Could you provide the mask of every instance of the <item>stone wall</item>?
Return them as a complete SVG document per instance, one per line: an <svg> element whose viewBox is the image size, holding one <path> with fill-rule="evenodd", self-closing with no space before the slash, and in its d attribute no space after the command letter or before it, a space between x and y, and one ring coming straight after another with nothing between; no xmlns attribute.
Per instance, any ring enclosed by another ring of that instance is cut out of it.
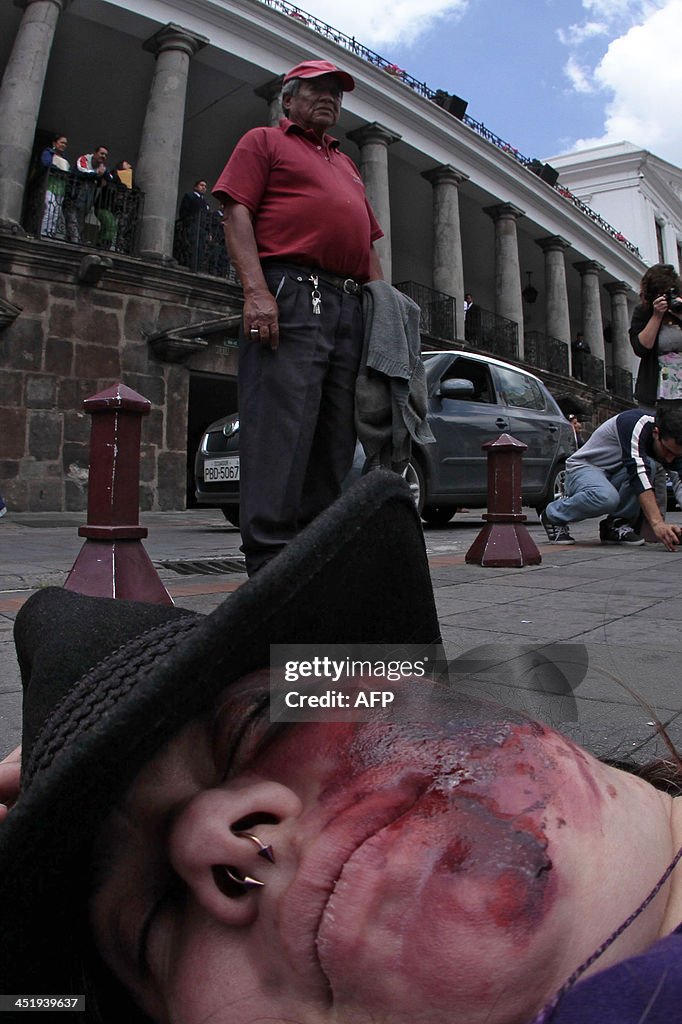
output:
<svg viewBox="0 0 682 1024"><path fill-rule="evenodd" d="M144 510L174 510L186 507L189 379L192 370L232 380L236 379L236 349L225 344L224 334L205 333L206 345L180 362L165 361L176 356L169 345L166 355L148 341L167 331L240 312L240 292L233 284L166 264L154 263L111 254L111 265L96 284L78 281L83 260L95 254L59 241L46 241L0 234L0 493L13 510L81 511L87 507L90 419L83 411L83 400L121 381L151 401L152 411L142 422L140 507ZM577 400L588 433L606 418L631 404L572 380L536 370L565 408ZM450 347L438 339L423 339L427 348Z"/></svg>
<svg viewBox="0 0 682 1024"><path fill-rule="evenodd" d="M82 400L120 381L152 401L151 414L143 419L142 434L140 507L145 510L174 510L185 506L189 369L201 370L228 377L236 377L236 352L218 335L207 338L207 347L182 363L168 363L153 353L147 338L168 330L240 312L239 290L226 282L163 264L155 264L112 254L111 265L96 284L81 283L77 276L86 251L63 243L0 235L0 303L3 307L0 330L0 491L11 508L18 510L81 510L87 507L90 419L83 411ZM15 320L7 303L21 309Z"/></svg>

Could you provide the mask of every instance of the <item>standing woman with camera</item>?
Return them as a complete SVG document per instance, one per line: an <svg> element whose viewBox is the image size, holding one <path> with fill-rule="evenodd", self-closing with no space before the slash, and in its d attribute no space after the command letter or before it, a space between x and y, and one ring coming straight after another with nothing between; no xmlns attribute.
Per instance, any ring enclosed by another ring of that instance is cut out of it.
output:
<svg viewBox="0 0 682 1024"><path fill-rule="evenodd" d="M629 331L631 345L640 362L634 394L639 407L653 413L657 400L682 400L682 299L680 293L682 286L679 275L671 264L657 264L648 269L640 281L640 303L634 310ZM661 469L657 469L654 481L654 488L661 513L665 516L667 500L665 474ZM669 473L677 502L682 506L682 481L677 473Z"/></svg>
<svg viewBox="0 0 682 1024"><path fill-rule="evenodd" d="M657 264L645 272L640 283L640 303L634 310L629 332L632 349L641 359L635 389L635 398L640 406L653 410L657 399L682 399L682 299L678 296L682 287L679 276L674 267L668 264Z"/></svg>

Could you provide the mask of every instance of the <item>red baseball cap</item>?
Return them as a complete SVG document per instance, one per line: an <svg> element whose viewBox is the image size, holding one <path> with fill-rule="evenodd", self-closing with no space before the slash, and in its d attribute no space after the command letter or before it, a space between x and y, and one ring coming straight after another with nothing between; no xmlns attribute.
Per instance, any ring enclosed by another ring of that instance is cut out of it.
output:
<svg viewBox="0 0 682 1024"><path fill-rule="evenodd" d="M301 62L285 74L283 82L285 83L294 78L309 79L329 74L333 74L337 76L341 82L342 86L344 92L351 92L355 87L355 83L353 78L347 73L339 69L329 61L319 60Z"/></svg>

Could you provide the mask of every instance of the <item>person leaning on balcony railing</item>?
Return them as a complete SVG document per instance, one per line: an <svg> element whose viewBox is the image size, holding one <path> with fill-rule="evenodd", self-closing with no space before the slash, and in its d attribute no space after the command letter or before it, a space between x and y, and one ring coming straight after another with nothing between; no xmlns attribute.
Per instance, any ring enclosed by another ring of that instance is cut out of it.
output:
<svg viewBox="0 0 682 1024"><path fill-rule="evenodd" d="M74 167L75 172L69 192L65 198L64 209L68 241L78 244L83 244L86 218L93 205L97 188L108 176L107 167L108 147L100 145L91 153L79 156ZM111 230L111 220L98 216L101 232L106 230L107 221Z"/></svg>
<svg viewBox="0 0 682 1024"><path fill-rule="evenodd" d="M67 189L67 180L64 175L70 170L70 164L64 155L68 142L67 137L61 133L57 133L52 140L51 144L42 151L40 159L41 166L45 169L45 185L44 204L40 231L41 237L52 238L56 236L64 237L64 226L62 208Z"/></svg>
<svg viewBox="0 0 682 1024"><path fill-rule="evenodd" d="M634 352L640 359L634 394L638 405L644 410L653 412L658 400L682 400L682 311L674 300L682 290L682 284L674 265L657 263L646 271L640 282L640 303L634 308L629 331L630 342ZM665 516L667 501L665 473L659 468L655 481L655 491L661 514ZM668 471L677 500L682 505L682 483L679 474Z"/></svg>
<svg viewBox="0 0 682 1024"><path fill-rule="evenodd" d="M285 74L281 101L285 115L278 127L251 129L239 142L212 192L225 206L225 230L228 252L244 288L244 310L239 362L240 416L240 523L248 573L253 573L281 550L296 533L334 500L352 463L355 444L354 393L363 341L362 283L384 277L373 244L383 233L369 205L358 169L328 132L339 119L343 92L355 88L352 77L327 61L304 61Z"/></svg>
<svg viewBox="0 0 682 1024"><path fill-rule="evenodd" d="M131 197L139 194L139 189L133 185L133 166L128 160L124 159L117 163L110 176L102 180L102 185L95 197L95 212L100 218L105 210L110 212L114 220L114 224L109 226L109 230L102 230L98 239L98 244L109 242L109 248L120 253L130 253L136 208L131 201Z"/></svg>

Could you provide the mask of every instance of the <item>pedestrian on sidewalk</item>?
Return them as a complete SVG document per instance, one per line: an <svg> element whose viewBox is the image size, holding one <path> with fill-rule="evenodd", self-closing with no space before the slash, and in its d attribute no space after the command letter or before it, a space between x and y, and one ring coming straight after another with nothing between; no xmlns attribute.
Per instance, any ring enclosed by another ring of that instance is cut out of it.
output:
<svg viewBox="0 0 682 1024"><path fill-rule="evenodd" d="M4 517L7 512L7 506L1 494L0 496L0 518Z"/></svg>
<svg viewBox="0 0 682 1024"><path fill-rule="evenodd" d="M582 432L582 423L575 414L570 414L568 418L574 433L576 444L576 448L580 447L584 444L584 440Z"/></svg>
<svg viewBox="0 0 682 1024"><path fill-rule="evenodd" d="M654 417L637 409L628 410L611 418L596 429L587 442L568 458L566 465L566 496L549 503L540 516L550 542L557 544L574 544L569 531L569 523L604 515L599 527L600 540L604 543L638 546L644 543L636 528L642 514L646 517L656 537L671 552L681 541L682 527L665 523L652 490L653 466L659 464L677 471L682 470L682 401L660 403Z"/></svg>
<svg viewBox="0 0 682 1024"><path fill-rule="evenodd" d="M384 277L375 243L384 235L368 202L360 172L329 132L341 117L343 94L355 88L353 77L328 61L311 60L296 65L284 77L281 101L285 115L276 127L252 128L238 143L212 192L225 208L224 225L228 252L243 285L244 301L238 372L240 403L240 526L248 574L252 576L340 494L355 452L355 388L363 345L363 284Z"/></svg>

